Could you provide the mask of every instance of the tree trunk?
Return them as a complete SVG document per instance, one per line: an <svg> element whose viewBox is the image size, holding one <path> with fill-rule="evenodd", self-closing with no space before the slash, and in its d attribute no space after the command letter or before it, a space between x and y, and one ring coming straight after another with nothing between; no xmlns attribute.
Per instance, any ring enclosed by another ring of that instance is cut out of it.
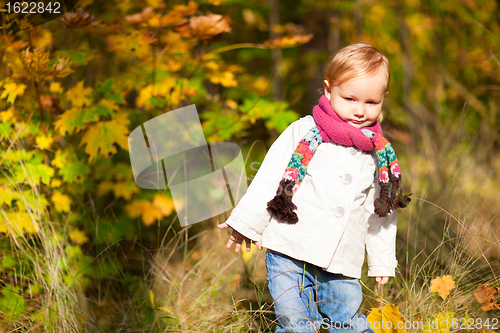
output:
<svg viewBox="0 0 500 333"><path fill-rule="evenodd" d="M274 85L273 93L273 97L278 100L281 99L282 89L282 79L279 73L279 69L282 63L282 53L281 49L272 49L273 69L273 87ZM275 25L279 25L280 20L279 15L279 0L269 0L270 10L271 10L269 19L270 35L270 39L280 38L279 33L272 30Z"/></svg>

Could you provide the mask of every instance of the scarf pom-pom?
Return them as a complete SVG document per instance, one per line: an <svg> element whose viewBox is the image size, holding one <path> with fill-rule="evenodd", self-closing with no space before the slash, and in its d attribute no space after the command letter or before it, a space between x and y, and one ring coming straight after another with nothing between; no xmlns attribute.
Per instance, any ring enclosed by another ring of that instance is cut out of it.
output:
<svg viewBox="0 0 500 333"><path fill-rule="evenodd" d="M391 209L390 205L386 202L384 202L381 198L377 198L374 203L375 210L374 208L374 210L376 214L380 217L384 217L388 215L390 213Z"/></svg>
<svg viewBox="0 0 500 333"><path fill-rule="evenodd" d="M403 208L407 207L410 202L411 202L411 198L410 197L412 193L411 193L407 195L398 195L397 198L396 202L394 204L393 208L395 209L399 208Z"/></svg>
<svg viewBox="0 0 500 333"><path fill-rule="evenodd" d="M273 214L279 219L289 224L296 224L298 221L298 216L294 211L297 207L292 201L293 194L292 189L295 184L295 180L283 179L279 182L279 187L274 198L267 203L267 210Z"/></svg>

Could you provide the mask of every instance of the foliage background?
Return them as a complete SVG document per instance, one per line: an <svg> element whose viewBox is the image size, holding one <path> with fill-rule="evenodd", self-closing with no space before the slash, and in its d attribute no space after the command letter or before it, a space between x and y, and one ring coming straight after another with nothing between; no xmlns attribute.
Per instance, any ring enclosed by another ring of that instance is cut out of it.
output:
<svg viewBox="0 0 500 333"><path fill-rule="evenodd" d="M412 205L398 216L398 275L386 288L383 300L397 304L406 319L427 320L447 311L458 318L471 315L475 318L498 318L498 309L484 313L471 293L482 284L499 285L499 181L500 177L499 102L499 3L493 0L432 1L356 0L292 0L120 1L81 0L75 9L60 18L33 27L21 22L21 30L3 25L0 46L0 145L1 149L0 220L1 313L3 331L180 331L269 331L273 327L270 298L265 286L263 254L253 252L242 257L224 250L226 233L213 230L215 224L224 221L228 214L181 229L168 191L143 190L135 185L129 162L127 136L132 130L149 119L182 106L196 104L208 142L233 141L243 149L250 181L269 146L290 122L310 113L320 96L324 68L330 56L342 46L360 41L374 45L390 59L392 81L384 107L383 132L394 144L403 169L405 191L413 192ZM442 301L426 290L432 277L451 273L457 281L457 291ZM370 279L363 278L366 298L361 310L365 312L378 305L380 293Z"/></svg>

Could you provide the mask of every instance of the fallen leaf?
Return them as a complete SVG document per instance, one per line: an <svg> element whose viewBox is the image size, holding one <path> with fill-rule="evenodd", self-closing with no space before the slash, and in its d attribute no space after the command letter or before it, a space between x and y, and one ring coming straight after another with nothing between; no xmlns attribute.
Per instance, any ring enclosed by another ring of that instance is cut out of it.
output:
<svg viewBox="0 0 500 333"><path fill-rule="evenodd" d="M495 298L494 294L498 292L500 292L500 287L489 287L489 284L485 284L479 288L475 291L474 290L474 294L479 303L484 303L481 308L484 311L489 311L493 309L500 309L500 305L499 304L495 302Z"/></svg>
<svg viewBox="0 0 500 333"><path fill-rule="evenodd" d="M449 275L444 275L446 276L434 278L431 282L431 287L430 291L433 292L438 292L439 296L440 296L444 299L448 296L451 290L455 288L455 284L451 276Z"/></svg>
<svg viewBox="0 0 500 333"><path fill-rule="evenodd" d="M399 307L388 303L382 310L378 308L373 308L369 315L368 313L367 320L375 333L405 333L406 331L404 325L398 323L403 322L403 318L399 312Z"/></svg>

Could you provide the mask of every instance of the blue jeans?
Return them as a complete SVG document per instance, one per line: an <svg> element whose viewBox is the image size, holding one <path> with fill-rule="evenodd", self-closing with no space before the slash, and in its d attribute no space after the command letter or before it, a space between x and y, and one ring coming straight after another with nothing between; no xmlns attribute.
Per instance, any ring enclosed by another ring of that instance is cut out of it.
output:
<svg viewBox="0 0 500 333"><path fill-rule="evenodd" d="M274 300L274 308L278 322L276 333L287 332L315 332L320 328L327 328L329 332L357 332L374 333L364 315L357 313L363 298L361 287L357 279L327 272L321 268L274 251L268 250L265 257L268 274L267 283L271 294Z"/></svg>

